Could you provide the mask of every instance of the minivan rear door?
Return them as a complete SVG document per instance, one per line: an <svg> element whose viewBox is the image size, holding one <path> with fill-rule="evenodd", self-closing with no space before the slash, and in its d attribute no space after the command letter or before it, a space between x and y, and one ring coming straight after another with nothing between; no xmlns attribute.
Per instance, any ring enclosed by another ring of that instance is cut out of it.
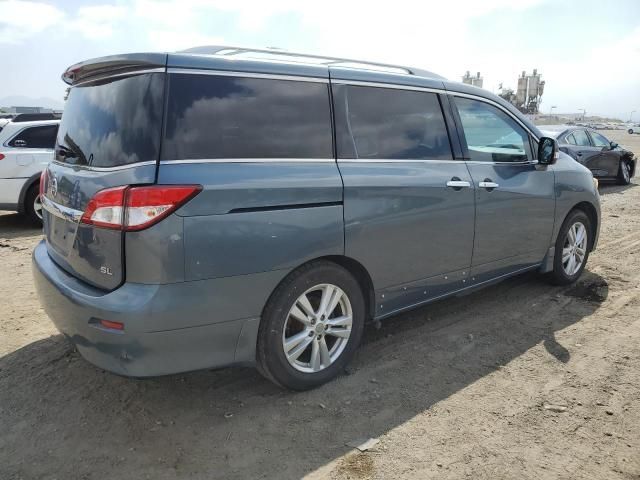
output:
<svg viewBox="0 0 640 480"><path fill-rule="evenodd" d="M96 193L107 188L126 185L151 184L155 182L159 155L165 78L165 67L152 71L135 71L96 80L88 80L71 87L57 137L54 161L48 167L45 179L43 205L45 209L44 228L49 255L62 268L72 275L98 288L109 290L116 288L124 281L123 231L81 223L81 216Z"/></svg>
<svg viewBox="0 0 640 480"><path fill-rule="evenodd" d="M345 253L366 267L375 283L377 306L376 316L387 315L407 305L418 304L467 286L472 253L474 230L474 191L470 175L464 161L454 159L453 147L444 116L440 95L426 89L393 86L338 79L332 73L332 85L336 122L336 139L338 162L344 185Z"/></svg>

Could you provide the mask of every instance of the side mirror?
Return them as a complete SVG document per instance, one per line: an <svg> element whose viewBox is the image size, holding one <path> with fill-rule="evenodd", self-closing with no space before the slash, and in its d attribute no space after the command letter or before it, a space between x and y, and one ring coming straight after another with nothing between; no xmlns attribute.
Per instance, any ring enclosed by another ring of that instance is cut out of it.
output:
<svg viewBox="0 0 640 480"><path fill-rule="evenodd" d="M619 145L615 142L610 142L610 147L612 150L618 147Z"/></svg>
<svg viewBox="0 0 640 480"><path fill-rule="evenodd" d="M541 137L539 141L538 150L538 163L545 165L549 165L554 164L558 156L558 145L556 140L550 137Z"/></svg>

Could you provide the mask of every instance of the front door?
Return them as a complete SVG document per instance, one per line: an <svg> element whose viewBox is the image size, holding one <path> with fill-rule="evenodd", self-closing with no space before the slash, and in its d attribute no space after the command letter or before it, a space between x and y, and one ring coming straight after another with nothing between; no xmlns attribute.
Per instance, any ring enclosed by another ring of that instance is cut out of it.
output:
<svg viewBox="0 0 640 480"><path fill-rule="evenodd" d="M338 162L344 185L345 254L362 264L371 275L376 293L376 316L389 314L398 309L425 301L466 285L473 245L474 205L472 182L464 161L454 160L438 94L430 92L355 85L333 85L335 107Z"/></svg>
<svg viewBox="0 0 640 480"><path fill-rule="evenodd" d="M480 100L456 96L455 101L466 140L468 167L475 186L476 211L472 269L474 283L527 268L541 262L550 246L555 213L554 176L552 167L539 165L534 162L529 134L512 116L496 106Z"/></svg>
<svg viewBox="0 0 640 480"><path fill-rule="evenodd" d="M587 132L583 129L577 129L571 133L575 141L575 147L572 147L573 156L582 164L592 171L594 175L599 176L606 175L605 171L598 168L597 164L601 153L602 147L598 148L593 145Z"/></svg>
<svg viewBox="0 0 640 480"><path fill-rule="evenodd" d="M589 167L592 171L594 175L599 176L613 177L617 176L620 166L620 156L619 152L611 148L611 142L601 134L593 131L588 131L594 147L599 150L599 154L594 158Z"/></svg>

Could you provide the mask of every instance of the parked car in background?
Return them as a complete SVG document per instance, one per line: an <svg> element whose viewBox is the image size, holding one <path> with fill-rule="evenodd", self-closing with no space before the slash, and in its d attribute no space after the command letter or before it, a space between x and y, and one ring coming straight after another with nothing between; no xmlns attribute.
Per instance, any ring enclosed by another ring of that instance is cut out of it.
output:
<svg viewBox="0 0 640 480"><path fill-rule="evenodd" d="M526 271L545 272L555 284L570 284L580 276L599 237L600 207L597 183L588 170L557 149L557 141L544 135L509 103L486 90L450 81L432 73L407 67L234 47L203 47L180 53L123 55L92 60L70 67L62 77L71 87L57 139L56 156L43 175L44 239L33 251L33 271L41 303L55 324L76 346L81 355L102 368L127 376L144 377L231 365L256 365L269 380L292 389L311 389L339 375L355 353L367 320L379 320L445 297L460 294Z"/></svg>
<svg viewBox="0 0 640 480"><path fill-rule="evenodd" d="M640 124L636 124L634 125L629 125L627 128L627 132L630 134L640 134Z"/></svg>
<svg viewBox="0 0 640 480"><path fill-rule="evenodd" d="M561 125L539 125L538 128L546 135L557 139L560 150L568 154L577 161L587 167L597 179L614 180L621 184L628 184L636 171L637 159L633 152L608 139L602 134L584 127Z"/></svg>
<svg viewBox="0 0 640 480"><path fill-rule="evenodd" d="M27 216L30 220L37 224L42 224L42 208L39 195L39 184L41 172L53 158L56 137L60 119L34 120L34 116L27 114L20 114L0 127L0 210L7 210L16 211ZM36 118L42 118L42 114L37 114ZM52 118L50 115L44 118Z"/></svg>

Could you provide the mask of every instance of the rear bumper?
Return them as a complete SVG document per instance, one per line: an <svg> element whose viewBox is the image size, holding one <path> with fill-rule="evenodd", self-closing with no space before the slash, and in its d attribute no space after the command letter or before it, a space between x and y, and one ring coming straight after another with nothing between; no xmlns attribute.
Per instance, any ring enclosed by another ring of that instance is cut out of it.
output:
<svg viewBox="0 0 640 480"><path fill-rule="evenodd" d="M237 364L252 364L255 360L255 349L259 318L255 316L240 318L230 315L224 279L209 281L156 285L126 283L118 289L108 293L95 289L69 275L52 261L48 254L44 240L33 251L33 272L37 291L44 309L59 331L69 338L84 358L99 367L120 375L136 377L148 377ZM98 323L100 319L122 322L125 326L122 332L101 328ZM220 318L215 318L215 312L227 312Z"/></svg>

